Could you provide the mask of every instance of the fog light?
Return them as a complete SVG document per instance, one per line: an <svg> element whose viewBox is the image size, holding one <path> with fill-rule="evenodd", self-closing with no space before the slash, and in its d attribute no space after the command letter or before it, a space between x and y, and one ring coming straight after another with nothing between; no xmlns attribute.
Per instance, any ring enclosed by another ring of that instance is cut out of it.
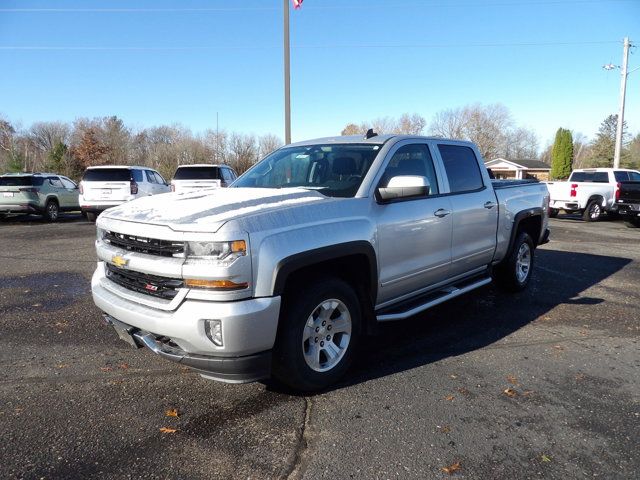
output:
<svg viewBox="0 0 640 480"><path fill-rule="evenodd" d="M204 320L205 328L205 332L207 336L215 345L219 346L223 346L222 329L221 320Z"/></svg>

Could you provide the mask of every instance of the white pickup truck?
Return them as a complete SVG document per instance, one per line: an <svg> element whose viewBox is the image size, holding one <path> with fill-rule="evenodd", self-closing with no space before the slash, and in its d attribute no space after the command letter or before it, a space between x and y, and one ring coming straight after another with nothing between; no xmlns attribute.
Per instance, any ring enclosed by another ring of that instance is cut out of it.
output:
<svg viewBox="0 0 640 480"><path fill-rule="evenodd" d="M145 347L163 357L193 368L209 378L231 382L248 382L271 376L297 390L318 390L338 380L352 362L363 334L374 331L378 323L404 319L496 280L512 292L525 289L532 275L535 247L547 241L548 192L545 185L534 180L492 181L476 146L468 142L413 136L376 135L370 132L365 136L335 137L296 143L275 151L236 180L232 187L150 197L107 210L98 218L96 247L99 261L92 280L93 299L121 338L136 347Z"/></svg>
<svg viewBox="0 0 640 480"><path fill-rule="evenodd" d="M546 182L550 195L550 217L556 217L561 209L568 213L580 212L584 220L590 222L599 220L604 212L611 213L617 213L618 207L616 203L620 189L620 183L630 179L630 175L640 173L634 170L606 168L594 168L590 169L575 169L567 181Z"/></svg>

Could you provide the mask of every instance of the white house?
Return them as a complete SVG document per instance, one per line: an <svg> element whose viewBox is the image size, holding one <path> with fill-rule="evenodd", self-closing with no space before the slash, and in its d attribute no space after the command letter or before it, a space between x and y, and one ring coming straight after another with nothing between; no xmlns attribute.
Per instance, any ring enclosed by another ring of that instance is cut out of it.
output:
<svg viewBox="0 0 640 480"><path fill-rule="evenodd" d="M520 179L535 178L539 180L548 180L551 166L539 160L507 160L502 158L498 158L485 162L486 167L490 169L494 174L496 178L511 178Z"/></svg>

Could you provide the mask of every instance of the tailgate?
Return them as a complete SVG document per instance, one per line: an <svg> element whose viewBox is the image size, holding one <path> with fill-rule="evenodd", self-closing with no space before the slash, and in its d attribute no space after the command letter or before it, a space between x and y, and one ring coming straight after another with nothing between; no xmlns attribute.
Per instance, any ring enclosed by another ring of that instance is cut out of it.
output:
<svg viewBox="0 0 640 480"><path fill-rule="evenodd" d="M0 186L0 204L8 205L12 205L29 202L30 201L38 201L38 196L35 190L29 187L11 186Z"/></svg>
<svg viewBox="0 0 640 480"><path fill-rule="evenodd" d="M84 181L82 182L83 190L83 199L88 200L126 201L131 195L131 186L130 182L120 181L106 181L102 182Z"/></svg>

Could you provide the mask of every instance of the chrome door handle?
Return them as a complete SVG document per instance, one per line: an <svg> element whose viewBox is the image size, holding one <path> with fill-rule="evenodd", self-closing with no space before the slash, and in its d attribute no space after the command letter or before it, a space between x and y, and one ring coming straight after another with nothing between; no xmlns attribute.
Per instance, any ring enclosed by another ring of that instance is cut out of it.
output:
<svg viewBox="0 0 640 480"><path fill-rule="evenodd" d="M495 202L488 201L484 204L484 208L489 209L490 209L497 205Z"/></svg>
<svg viewBox="0 0 640 480"><path fill-rule="evenodd" d="M443 208L436 210L434 213L435 216L441 218L446 216L450 214L451 212L450 210L442 209Z"/></svg>

